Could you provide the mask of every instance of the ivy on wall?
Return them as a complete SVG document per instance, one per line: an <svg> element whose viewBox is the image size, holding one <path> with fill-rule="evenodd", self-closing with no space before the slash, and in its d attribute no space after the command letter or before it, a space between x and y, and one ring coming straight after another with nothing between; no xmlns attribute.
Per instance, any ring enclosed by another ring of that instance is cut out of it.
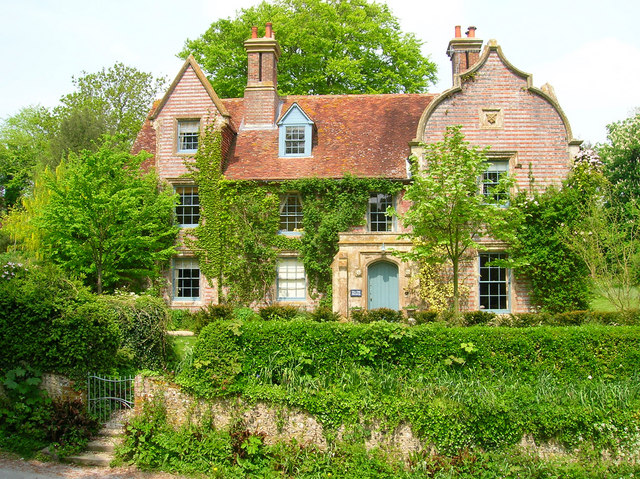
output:
<svg viewBox="0 0 640 479"><path fill-rule="evenodd" d="M198 186L200 202L200 223L186 239L186 244L198 258L201 270L209 282L218 284L218 303L248 304L261 301L270 302L276 277L276 266L278 255L285 251L298 251L305 267L310 295L329 304L331 300L331 263L338 250L339 232L364 223L370 193L397 194L402 188L402 183L380 178L369 179L346 175L340 179L320 178L309 178L285 181L277 184L227 180L222 172L221 134L210 124L203 135L194 160L187 162L191 177ZM302 200L304 233L300 238L278 235L280 194L298 192Z"/></svg>

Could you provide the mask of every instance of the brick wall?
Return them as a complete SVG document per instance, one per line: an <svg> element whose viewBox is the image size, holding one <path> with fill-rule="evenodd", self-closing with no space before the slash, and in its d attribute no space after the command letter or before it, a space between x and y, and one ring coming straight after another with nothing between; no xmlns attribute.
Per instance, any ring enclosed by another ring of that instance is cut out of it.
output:
<svg viewBox="0 0 640 479"><path fill-rule="evenodd" d="M447 125L462 125L465 138L472 144L482 147L491 146L490 152L518 152L510 174L514 174L519 188L527 189L529 185L529 164L537 185L542 186L559 183L568 174L570 161L567 132L561 116L552 103L528 88L527 79L513 72L502 60L495 49L491 49L486 63L467 80L462 82L462 90L441 101L428 118L422 139L427 143L440 140ZM500 110L502 127L487 127L482 124L483 109Z"/></svg>

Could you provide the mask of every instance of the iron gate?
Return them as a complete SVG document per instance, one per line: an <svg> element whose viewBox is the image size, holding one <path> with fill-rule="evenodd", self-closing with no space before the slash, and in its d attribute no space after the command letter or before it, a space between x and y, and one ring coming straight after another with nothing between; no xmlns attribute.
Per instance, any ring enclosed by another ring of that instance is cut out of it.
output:
<svg viewBox="0 0 640 479"><path fill-rule="evenodd" d="M95 416L102 422L108 421L114 412L127 409L132 409L134 405L134 377L129 376L123 377L103 377L90 374L87 381L87 397L88 411Z"/></svg>

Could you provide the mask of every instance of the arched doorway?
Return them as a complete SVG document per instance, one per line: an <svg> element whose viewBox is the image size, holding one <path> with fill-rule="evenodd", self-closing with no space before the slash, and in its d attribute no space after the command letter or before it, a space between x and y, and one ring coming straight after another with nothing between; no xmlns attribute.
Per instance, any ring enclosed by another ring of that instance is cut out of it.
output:
<svg viewBox="0 0 640 479"><path fill-rule="evenodd" d="M379 261L371 264L368 268L368 309L387 308L398 310L399 306L398 266L393 263L385 261Z"/></svg>

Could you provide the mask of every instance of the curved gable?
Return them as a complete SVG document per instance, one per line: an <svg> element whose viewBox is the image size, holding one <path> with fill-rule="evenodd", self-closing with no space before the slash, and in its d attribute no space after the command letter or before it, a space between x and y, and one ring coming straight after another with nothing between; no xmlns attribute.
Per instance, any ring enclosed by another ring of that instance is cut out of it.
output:
<svg viewBox="0 0 640 479"><path fill-rule="evenodd" d="M532 85L532 76L516 68L508 61L495 41L491 41L485 48L478 62L468 71L454 76L454 85L434 100L423 113L419 122L413 146L418 146L420 142L430 143L441 140L447 126L460 125L467 141L479 147L489 147L496 154L509 154L513 159L513 169L526 168L515 172L520 186L527 188L529 166L538 184L545 185L558 182L568 173L572 154L570 150L581 143L573 139L569 123L557 100L549 93Z"/></svg>

